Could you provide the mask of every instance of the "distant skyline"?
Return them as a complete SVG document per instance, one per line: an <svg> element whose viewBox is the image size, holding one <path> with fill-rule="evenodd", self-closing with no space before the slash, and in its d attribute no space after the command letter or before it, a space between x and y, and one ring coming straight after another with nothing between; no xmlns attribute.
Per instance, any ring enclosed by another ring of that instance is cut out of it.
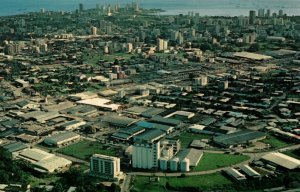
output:
<svg viewBox="0 0 300 192"><path fill-rule="evenodd" d="M190 11L198 12L202 15L222 15L226 16L243 15L247 15L247 12L251 9L257 9L261 8L270 9L277 11L283 8L288 15L300 15L300 5L299 0L226 0L184 0L139 0L139 2L143 8L158 8L166 10L166 14L173 14L186 13ZM119 4L122 6L135 1L129 0L1 0L0 13L1 16L18 14L26 12L38 11L42 8L53 11L73 11L78 8L79 3L83 3L86 9L93 8L98 4L103 5L112 4Z"/></svg>

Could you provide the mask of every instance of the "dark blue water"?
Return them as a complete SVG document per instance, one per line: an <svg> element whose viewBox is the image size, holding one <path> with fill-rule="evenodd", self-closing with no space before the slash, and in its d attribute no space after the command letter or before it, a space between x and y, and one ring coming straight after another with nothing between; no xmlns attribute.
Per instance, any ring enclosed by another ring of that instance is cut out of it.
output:
<svg viewBox="0 0 300 192"><path fill-rule="evenodd" d="M160 8L166 10L166 14L170 14L187 13L188 11L192 11L201 15L222 15L226 16L243 15L247 15L249 10L261 8L270 9L277 13L279 9L283 9L288 15L300 15L300 0L139 0L141 7L148 8ZM119 4L122 6L132 2L132 0L0 0L0 16L13 15L27 12L38 11L43 7L47 10L58 11L62 10L65 11L73 11L78 8L79 3L83 3L85 8L94 8L96 4L105 5L112 4L110 5Z"/></svg>

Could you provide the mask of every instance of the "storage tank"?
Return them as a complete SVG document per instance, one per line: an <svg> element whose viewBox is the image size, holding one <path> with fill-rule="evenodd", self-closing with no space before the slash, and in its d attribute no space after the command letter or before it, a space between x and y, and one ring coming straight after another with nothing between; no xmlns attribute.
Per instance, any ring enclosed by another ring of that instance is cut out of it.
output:
<svg viewBox="0 0 300 192"><path fill-rule="evenodd" d="M160 158L160 163L159 161L160 165L160 170L165 171L167 170L168 166L168 159L166 158Z"/></svg>
<svg viewBox="0 0 300 192"><path fill-rule="evenodd" d="M179 160L178 158L174 158L170 160L170 170L173 171L177 171L178 170L178 166Z"/></svg>
<svg viewBox="0 0 300 192"><path fill-rule="evenodd" d="M182 160L180 164L180 170L184 172L187 172L191 170L189 170L190 160L186 158Z"/></svg>

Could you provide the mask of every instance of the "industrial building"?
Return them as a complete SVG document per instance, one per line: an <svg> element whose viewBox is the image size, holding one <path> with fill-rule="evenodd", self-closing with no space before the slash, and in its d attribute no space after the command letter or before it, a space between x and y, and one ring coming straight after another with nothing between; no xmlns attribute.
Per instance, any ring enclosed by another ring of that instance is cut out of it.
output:
<svg viewBox="0 0 300 192"><path fill-rule="evenodd" d="M289 170L297 169L300 168L300 160L294 158L284 154L277 152L271 152L261 157L261 160L273 166Z"/></svg>
<svg viewBox="0 0 300 192"><path fill-rule="evenodd" d="M234 146L238 146L239 145L252 143L257 141L262 140L266 138L266 134L261 132L248 130L243 130L238 132L237 132L225 135L224 135L213 137L213 141L217 144L221 146L230 148Z"/></svg>
<svg viewBox="0 0 300 192"><path fill-rule="evenodd" d="M94 154L90 159L90 173L91 175L106 179L113 180L120 180L123 174L120 169L120 158L103 155L98 154Z"/></svg>
<svg viewBox="0 0 300 192"><path fill-rule="evenodd" d="M63 171L67 169L72 163L72 162L64 158L56 156L56 155L49 153L46 152L36 148L30 148L32 149L28 149L21 151L23 152L18 153L16 157L20 159L24 160L30 163L34 166L34 169L40 172L46 172L50 173Z"/></svg>
<svg viewBox="0 0 300 192"><path fill-rule="evenodd" d="M163 131L156 129L150 129L138 135L133 138L134 142L132 156L132 167L135 168L149 169L156 168L159 166L159 159L161 155L161 151L160 140L162 137L166 135Z"/></svg>
<svg viewBox="0 0 300 192"><path fill-rule="evenodd" d="M254 178L260 178L261 176L258 172L253 169L248 165L242 165L241 167L240 165L240 170L248 176Z"/></svg>
<svg viewBox="0 0 300 192"><path fill-rule="evenodd" d="M111 137L114 139L119 140L126 141L130 140L133 136L135 136L145 131L146 129L141 127L133 126L135 127L125 128L127 129L122 129L118 132L113 134Z"/></svg>
<svg viewBox="0 0 300 192"><path fill-rule="evenodd" d="M226 175L227 174L235 180L238 181L246 180L246 179L245 175L244 175L234 168L229 168L225 170Z"/></svg>
<svg viewBox="0 0 300 192"><path fill-rule="evenodd" d="M72 142L76 141L80 139L80 135L73 132L62 132L49 137L45 138L44 143L50 146L56 146L60 147L68 144Z"/></svg>
<svg viewBox="0 0 300 192"><path fill-rule="evenodd" d="M196 167L200 161L203 155L203 152L199 150L195 149L185 149L180 151L179 151L177 155L174 154L174 156L167 156L162 153L162 156L159 161L160 165L159 166L160 170L164 171L169 170L174 172L178 171L187 172L191 170L191 167Z"/></svg>
<svg viewBox="0 0 300 192"><path fill-rule="evenodd" d="M127 116L107 116L102 119L103 121L108 123L113 126L120 128L123 128L128 127L138 121L138 120L126 117Z"/></svg>
<svg viewBox="0 0 300 192"><path fill-rule="evenodd" d="M15 142L11 143L8 144L4 145L3 144L3 148L12 153L16 152L29 148L29 146L21 142Z"/></svg>
<svg viewBox="0 0 300 192"><path fill-rule="evenodd" d="M68 131L69 130L73 130L79 128L81 126L85 125L86 123L85 121L73 120L74 121L70 121L59 126L61 128L64 130Z"/></svg>
<svg viewBox="0 0 300 192"><path fill-rule="evenodd" d="M166 133L167 134L169 134L174 131L174 127L172 126L166 125L155 123L148 122L144 121L140 121L135 124L139 127L140 127L148 129L157 129L162 131Z"/></svg>
<svg viewBox="0 0 300 192"><path fill-rule="evenodd" d="M77 101L78 104L88 105L93 106L97 108L104 109L102 110L114 111L118 110L121 106L116 104L111 103L111 100L102 98L91 98L93 99L88 99Z"/></svg>

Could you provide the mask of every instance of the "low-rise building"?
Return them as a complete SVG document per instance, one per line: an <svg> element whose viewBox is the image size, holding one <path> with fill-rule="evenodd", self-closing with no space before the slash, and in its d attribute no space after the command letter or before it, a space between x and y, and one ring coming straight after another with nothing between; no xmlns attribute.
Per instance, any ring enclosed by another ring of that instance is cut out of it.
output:
<svg viewBox="0 0 300 192"><path fill-rule="evenodd" d="M58 146L58 147L66 145L72 142L74 142L80 139L80 135L73 132L62 132L49 137L45 138L44 143L50 146Z"/></svg>
<svg viewBox="0 0 300 192"><path fill-rule="evenodd" d="M67 169L72 163L72 162L64 158L56 156L56 155L46 152L36 148L30 148L32 149L28 149L24 150L16 155L17 158L24 160L32 164L35 170L39 171L40 172L48 172L50 173L63 171Z"/></svg>

